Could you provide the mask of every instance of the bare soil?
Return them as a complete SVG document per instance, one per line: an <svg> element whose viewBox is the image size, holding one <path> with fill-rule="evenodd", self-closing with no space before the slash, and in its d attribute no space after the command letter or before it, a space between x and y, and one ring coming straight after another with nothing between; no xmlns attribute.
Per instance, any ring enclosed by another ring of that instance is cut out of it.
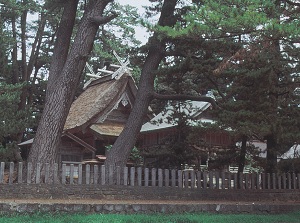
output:
<svg viewBox="0 0 300 223"><path fill-rule="evenodd" d="M290 201L292 202L243 202L227 201L221 200L223 201L199 201L177 200L106 200L86 199L0 199L0 203L28 203L51 204L55 204L59 203L64 204L242 204L246 205L253 204L268 204L272 203L277 204L295 204L300 203L300 201L298 202Z"/></svg>

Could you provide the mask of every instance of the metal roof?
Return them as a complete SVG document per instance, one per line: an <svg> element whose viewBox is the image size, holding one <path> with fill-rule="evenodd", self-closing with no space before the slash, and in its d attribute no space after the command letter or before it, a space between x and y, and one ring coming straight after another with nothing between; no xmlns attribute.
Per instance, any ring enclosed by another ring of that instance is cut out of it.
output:
<svg viewBox="0 0 300 223"><path fill-rule="evenodd" d="M174 107L170 104L166 109L166 111L161 112L148 122L143 125L141 129L141 132L145 132L159 130L177 126L176 120L172 120L171 118L174 112ZM202 112L209 108L211 104L209 102L193 101L186 101L182 107L181 111L187 115L192 118L191 119L189 123L191 125L195 125L199 123L199 122L206 123L213 123L214 121L210 119L202 118L199 117Z"/></svg>

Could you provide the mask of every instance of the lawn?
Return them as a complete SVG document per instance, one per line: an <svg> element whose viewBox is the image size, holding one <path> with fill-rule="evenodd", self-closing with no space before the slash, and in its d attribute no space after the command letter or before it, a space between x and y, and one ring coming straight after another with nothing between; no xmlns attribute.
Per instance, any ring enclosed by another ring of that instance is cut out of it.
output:
<svg viewBox="0 0 300 223"><path fill-rule="evenodd" d="M0 222L3 223L31 223L83 223L89 222L90 223L105 223L109 222L114 223L153 223L151 222L160 223L242 223L300 223L300 211L299 213L295 213L275 215L268 215L232 214L210 214L206 213L192 214L184 214L164 215L160 214L154 215L147 215L139 214L133 215L111 214L92 214L88 215L82 214L40 214L26 215L0 216Z"/></svg>

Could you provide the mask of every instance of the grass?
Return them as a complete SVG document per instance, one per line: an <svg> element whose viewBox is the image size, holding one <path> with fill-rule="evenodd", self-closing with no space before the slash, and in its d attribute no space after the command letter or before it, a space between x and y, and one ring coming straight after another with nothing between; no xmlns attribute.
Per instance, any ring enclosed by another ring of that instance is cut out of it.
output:
<svg viewBox="0 0 300 223"><path fill-rule="evenodd" d="M211 214L207 213L191 214L182 214L164 215L160 214L154 215L150 215L136 214L132 215L114 214L92 214L88 215L82 214L43 214L41 213L29 215L30 214L22 215L20 214L11 216L5 215L0 216L0 222L3 223L73 223L83 223L87 222L92 223L108 223L106 222L115 223L153 223L151 222L160 223L241 223L239 222L246 223L300 223L300 212L298 213L294 213L275 215L264 215L242 214Z"/></svg>

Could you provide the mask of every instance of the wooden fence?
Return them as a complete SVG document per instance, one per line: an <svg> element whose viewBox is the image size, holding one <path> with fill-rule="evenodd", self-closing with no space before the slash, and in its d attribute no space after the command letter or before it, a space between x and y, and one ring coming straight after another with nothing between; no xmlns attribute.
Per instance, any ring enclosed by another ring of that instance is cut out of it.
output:
<svg viewBox="0 0 300 223"><path fill-rule="evenodd" d="M206 171L163 169L135 167L126 167L122 170L119 166L115 170L111 167L107 171L104 165L62 164L60 167L57 163L52 166L45 164L43 169L39 163L36 167L35 176L32 176L32 170L33 168L31 163L25 164L21 162L17 164L13 163L7 163L1 162L0 169L0 184L72 184L80 185L84 184L105 185L141 186L152 187L175 187L184 188L207 189L253 189L257 190L262 189L300 189L300 174L288 173L279 175L266 173L255 173L239 174L235 173L214 171L206 172Z"/></svg>

